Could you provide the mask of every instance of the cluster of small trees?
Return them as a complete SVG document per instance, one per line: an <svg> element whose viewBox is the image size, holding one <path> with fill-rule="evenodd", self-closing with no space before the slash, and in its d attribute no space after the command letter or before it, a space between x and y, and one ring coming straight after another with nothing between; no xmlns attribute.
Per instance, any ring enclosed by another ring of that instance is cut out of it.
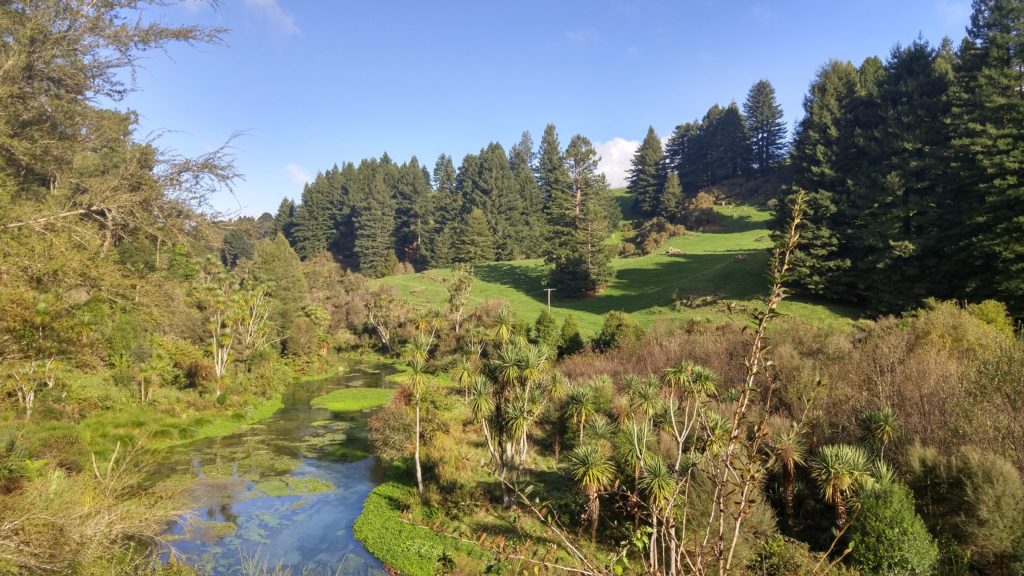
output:
<svg viewBox="0 0 1024 576"><path fill-rule="evenodd" d="M806 292L865 304L879 312L901 311L919 305L925 297L983 299L992 297L1008 304L1016 316L1024 312L1024 263L1020 158L1024 145L1024 99L1020 73L1024 56L1021 46L1022 9L1018 1L988 0L976 2L967 36L957 49L948 39L936 47L921 39L893 49L886 62L872 56L858 67L848 62L830 61L820 69L804 102L805 115L797 131L793 152L794 184L809 192L807 226L795 270L795 280ZM786 201L779 204L780 215L786 212Z"/></svg>
<svg viewBox="0 0 1024 576"><path fill-rule="evenodd" d="M472 263L543 256L552 267L549 282L568 296L596 291L610 280L609 254L604 242L617 218L608 196L605 178L597 172L598 157L590 140L577 134L563 151L553 124L547 127L537 153L528 132L507 153L499 143L491 143L476 154L468 154L456 170L451 157L441 154L431 173L414 158L399 166L387 156L329 169L305 186L300 204L284 199L274 220L276 230L284 233L304 260L326 250L341 262L369 277L392 275L400 264L418 269L448 267L455 263Z"/></svg>
<svg viewBox="0 0 1024 576"><path fill-rule="evenodd" d="M781 106L777 103L774 88L768 80L760 80L751 87L741 110L734 101L724 108L716 104L711 107L702 119L677 126L664 147L652 126L632 159L628 189L633 196L637 212L645 217L660 216L678 222L685 213L685 198L729 179L766 173L779 167L787 158L787 131Z"/></svg>

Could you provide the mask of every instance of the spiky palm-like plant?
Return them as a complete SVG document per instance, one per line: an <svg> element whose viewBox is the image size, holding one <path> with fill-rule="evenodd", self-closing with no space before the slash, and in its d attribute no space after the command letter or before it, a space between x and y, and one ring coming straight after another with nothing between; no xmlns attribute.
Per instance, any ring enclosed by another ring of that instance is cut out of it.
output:
<svg viewBox="0 0 1024 576"><path fill-rule="evenodd" d="M684 385L688 393L697 397L706 398L712 397L717 394L719 385L719 378L711 369L698 365L694 365L687 380Z"/></svg>
<svg viewBox="0 0 1024 576"><path fill-rule="evenodd" d="M469 395L469 386L471 381L478 371L476 365L469 356L462 356L456 364L452 372L452 378L459 386L463 387L464 393L464 398L468 403Z"/></svg>
<svg viewBox="0 0 1024 576"><path fill-rule="evenodd" d="M497 341L503 343L508 342L511 338L515 329L515 317L510 309L503 307L498 312L495 321L494 336Z"/></svg>
<svg viewBox="0 0 1024 576"><path fill-rule="evenodd" d="M578 427L579 433L578 443L582 445L584 436L584 428L588 419L594 416L597 412L597 395L596 391L593 387L585 385L576 385L571 388L567 394L565 408L566 416Z"/></svg>
<svg viewBox="0 0 1024 576"><path fill-rule="evenodd" d="M433 339L422 333L416 333L410 339L403 351L403 355L408 361L417 360L426 361L429 356L429 351L433 343Z"/></svg>
<svg viewBox="0 0 1024 576"><path fill-rule="evenodd" d="M591 540L596 542L596 534L600 511L599 494L613 483L615 476L615 468L610 453L604 445L585 444L577 447L568 455L569 469L573 477L577 481L587 497L586 515L591 522Z"/></svg>
<svg viewBox="0 0 1024 576"><path fill-rule="evenodd" d="M847 501L859 489L868 486L872 483L870 458L862 447L843 444L823 446L817 457L811 464L811 476L818 482L823 499L835 507L836 519L839 526L845 526L848 520Z"/></svg>
<svg viewBox="0 0 1024 576"><path fill-rule="evenodd" d="M631 408L634 414L642 421L648 423L659 413L662 407L663 400L660 387L656 381L645 379L634 389L634 393L631 396Z"/></svg>
<svg viewBox="0 0 1024 576"><path fill-rule="evenodd" d="M888 443L895 437L899 423L895 412L887 407L866 412L859 418L859 424L864 438L874 451L878 458L884 458L884 452Z"/></svg>
<svg viewBox="0 0 1024 576"><path fill-rule="evenodd" d="M421 497L425 497L425 490L423 482L420 458L421 432L421 402L423 393L429 380L428 376L425 371L426 367L426 360L415 356L408 364L410 371L408 378L415 410L415 429L414 460L418 491Z"/></svg>
<svg viewBox="0 0 1024 576"><path fill-rule="evenodd" d="M586 441L595 443L608 442L614 437L617 431L615 424L602 414L597 414L589 420L585 428L585 437Z"/></svg>
<svg viewBox="0 0 1024 576"><path fill-rule="evenodd" d="M796 466L805 464L807 445L798 427L794 425L776 435L770 443L770 448L773 458L780 468L783 474L784 504L787 523L792 526L795 477Z"/></svg>

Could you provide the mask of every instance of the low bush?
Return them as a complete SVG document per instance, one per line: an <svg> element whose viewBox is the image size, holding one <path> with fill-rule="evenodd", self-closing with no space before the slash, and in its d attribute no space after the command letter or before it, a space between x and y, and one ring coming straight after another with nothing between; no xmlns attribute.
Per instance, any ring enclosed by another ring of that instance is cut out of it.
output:
<svg viewBox="0 0 1024 576"><path fill-rule="evenodd" d="M938 549L935 540L929 533L923 520L915 512L913 496L908 488L897 482L892 482L867 491L860 497L860 509L849 531L849 536L852 546L850 558L863 574L883 576L926 576L932 574L937 561Z"/></svg>
<svg viewBox="0 0 1024 576"><path fill-rule="evenodd" d="M606 314L600 331L593 341L594 349L604 351L638 342L644 337L644 332L637 322L622 311L613 311Z"/></svg>
<svg viewBox="0 0 1024 576"><path fill-rule="evenodd" d="M942 541L954 543L961 557L969 558L974 567L984 573L1006 574L1024 561L1024 551L1020 547L1024 540L1024 480L1011 463L1002 457L973 448L963 448L955 455L943 455L936 449L916 446L910 449L907 459L908 482L917 497L922 514L929 527Z"/></svg>
<svg viewBox="0 0 1024 576"><path fill-rule="evenodd" d="M639 229L628 244L633 246L631 252L643 255L651 254L671 238L685 233L686 228L680 225L673 224L663 217L659 216L646 221ZM627 256L632 254L621 254Z"/></svg>

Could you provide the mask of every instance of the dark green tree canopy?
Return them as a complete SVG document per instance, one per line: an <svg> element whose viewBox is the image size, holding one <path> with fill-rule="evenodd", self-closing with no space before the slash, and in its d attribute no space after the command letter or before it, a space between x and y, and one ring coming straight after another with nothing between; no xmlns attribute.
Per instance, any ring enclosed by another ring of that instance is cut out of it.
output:
<svg viewBox="0 0 1024 576"><path fill-rule="evenodd" d="M776 100L775 89L769 81L762 79L754 84L749 91L743 106L747 132L750 140L750 152L753 166L763 173L782 162L786 155L786 127L783 110Z"/></svg>
<svg viewBox="0 0 1024 576"><path fill-rule="evenodd" d="M661 141L653 127L649 127L647 134L635 153L632 160L628 176L627 190L633 197L637 211L644 216L652 216L659 211L659 201L664 184L664 154Z"/></svg>

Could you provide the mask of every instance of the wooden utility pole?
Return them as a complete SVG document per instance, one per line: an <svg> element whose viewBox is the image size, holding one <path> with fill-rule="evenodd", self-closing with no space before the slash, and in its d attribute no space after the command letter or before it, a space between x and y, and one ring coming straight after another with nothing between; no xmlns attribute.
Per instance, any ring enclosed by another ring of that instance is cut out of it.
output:
<svg viewBox="0 0 1024 576"><path fill-rule="evenodd" d="M552 288L546 288L544 289L547 293L547 305L549 313L550 313L551 307L551 293L556 289Z"/></svg>

